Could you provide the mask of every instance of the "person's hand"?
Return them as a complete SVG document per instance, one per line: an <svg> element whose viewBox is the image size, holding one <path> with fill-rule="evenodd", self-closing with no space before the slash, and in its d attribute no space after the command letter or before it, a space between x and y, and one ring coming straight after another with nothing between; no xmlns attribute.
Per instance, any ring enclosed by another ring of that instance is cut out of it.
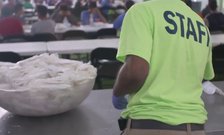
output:
<svg viewBox="0 0 224 135"><path fill-rule="evenodd" d="M213 95L211 94L217 93L223 96L224 96L224 92L219 88L213 84L213 83L209 81L205 81L205 83L204 81L202 87L203 85L203 91L208 94Z"/></svg>
<svg viewBox="0 0 224 135"><path fill-rule="evenodd" d="M112 98L112 102L114 107L119 110L125 109L128 103L126 98L124 96L120 96L118 97L113 95Z"/></svg>

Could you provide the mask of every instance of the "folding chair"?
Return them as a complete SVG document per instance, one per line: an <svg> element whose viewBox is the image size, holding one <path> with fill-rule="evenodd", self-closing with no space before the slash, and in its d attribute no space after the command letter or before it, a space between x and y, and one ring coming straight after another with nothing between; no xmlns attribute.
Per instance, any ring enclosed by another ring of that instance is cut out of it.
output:
<svg viewBox="0 0 224 135"><path fill-rule="evenodd" d="M96 83L98 88L101 89L102 87L102 81L104 78L107 79L115 79L120 68L122 64L122 63L116 60L117 49L115 48L96 48L90 53L90 57L91 63L93 66L97 68L97 72Z"/></svg>
<svg viewBox="0 0 224 135"><path fill-rule="evenodd" d="M117 30L113 28L104 28L97 31L97 37L100 38L118 38L117 34Z"/></svg>
<svg viewBox="0 0 224 135"><path fill-rule="evenodd" d="M62 40L75 40L86 39L87 36L85 32L81 30L71 30L69 31L68 31L62 34Z"/></svg>
<svg viewBox="0 0 224 135"><path fill-rule="evenodd" d="M37 42L42 41L46 41L44 42L49 41L56 41L57 39L55 35L51 33L37 33L39 34L35 34L32 36L30 41Z"/></svg>
<svg viewBox="0 0 224 135"><path fill-rule="evenodd" d="M24 42L28 42L30 40L30 36L26 35L21 34L23 35L19 35L7 36L3 37L2 42L5 43L9 43Z"/></svg>
<svg viewBox="0 0 224 135"><path fill-rule="evenodd" d="M214 70L216 74L222 74L220 75L224 76L224 44L217 46L213 48L212 52L213 56L212 58L213 60L213 64Z"/></svg>
<svg viewBox="0 0 224 135"><path fill-rule="evenodd" d="M0 61L3 62L10 62L15 63L23 59L21 57L18 53L12 52L0 52Z"/></svg>

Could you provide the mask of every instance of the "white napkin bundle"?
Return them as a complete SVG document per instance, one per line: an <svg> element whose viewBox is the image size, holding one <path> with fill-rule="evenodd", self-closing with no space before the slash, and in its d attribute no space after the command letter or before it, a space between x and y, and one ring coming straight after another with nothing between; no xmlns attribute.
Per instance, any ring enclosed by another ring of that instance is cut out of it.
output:
<svg viewBox="0 0 224 135"><path fill-rule="evenodd" d="M57 55L41 54L24 60L17 63L0 63L0 106L13 113L28 116L39 116L50 115L59 113L67 111L75 107L81 103L88 95L92 88L94 84L96 75L96 70L93 66L77 61L64 59L60 59Z"/></svg>

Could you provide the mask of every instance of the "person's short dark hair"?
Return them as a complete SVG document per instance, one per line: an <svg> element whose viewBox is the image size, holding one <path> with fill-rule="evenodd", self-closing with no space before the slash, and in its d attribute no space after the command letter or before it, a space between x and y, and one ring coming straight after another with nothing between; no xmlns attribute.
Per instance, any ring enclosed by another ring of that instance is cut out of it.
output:
<svg viewBox="0 0 224 135"><path fill-rule="evenodd" d="M41 16L45 17L47 15L48 11L47 7L42 5L38 5L36 9L39 16Z"/></svg>
<svg viewBox="0 0 224 135"><path fill-rule="evenodd" d="M69 7L65 4L61 4L60 6L60 10L63 11L68 11L69 9Z"/></svg>
<svg viewBox="0 0 224 135"><path fill-rule="evenodd" d="M214 11L217 9L217 1L215 0L210 0L209 3L209 8Z"/></svg>
<svg viewBox="0 0 224 135"><path fill-rule="evenodd" d="M88 3L88 8L90 9L98 7L97 6L96 2L94 1Z"/></svg>
<svg viewBox="0 0 224 135"><path fill-rule="evenodd" d="M132 6L136 3L135 2L131 0L127 0L129 1L126 1L125 5L126 9L127 10Z"/></svg>
<svg viewBox="0 0 224 135"><path fill-rule="evenodd" d="M14 12L16 13L22 10L23 10L23 4L19 3L17 3L14 7Z"/></svg>

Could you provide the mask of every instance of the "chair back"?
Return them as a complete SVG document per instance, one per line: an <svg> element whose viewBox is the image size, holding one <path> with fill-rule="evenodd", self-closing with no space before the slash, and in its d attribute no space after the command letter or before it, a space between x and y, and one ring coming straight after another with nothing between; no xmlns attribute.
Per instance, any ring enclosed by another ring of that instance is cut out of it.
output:
<svg viewBox="0 0 224 135"><path fill-rule="evenodd" d="M62 36L62 40L77 40L86 39L87 35L84 31L80 30L72 30L65 32Z"/></svg>
<svg viewBox="0 0 224 135"><path fill-rule="evenodd" d="M0 43L4 42L3 41L3 37L1 35L0 37Z"/></svg>
<svg viewBox="0 0 224 135"><path fill-rule="evenodd" d="M3 62L10 62L15 63L23 59L21 57L18 53L12 52L0 52L0 61Z"/></svg>
<svg viewBox="0 0 224 135"><path fill-rule="evenodd" d="M220 73L224 74L224 46L223 44L218 46L217 46L213 48L212 53L213 57L212 55L213 62L213 65L215 73Z"/></svg>
<svg viewBox="0 0 224 135"><path fill-rule="evenodd" d="M27 35L25 35L21 34L23 35L19 35L7 36L3 37L2 42L3 43L9 43L24 42L28 42L29 41L31 37Z"/></svg>
<svg viewBox="0 0 224 135"><path fill-rule="evenodd" d="M120 68L122 64L122 63L116 60L117 49L115 48L96 48L90 53L90 57L91 63L93 66L97 68L97 75L96 82L98 86L98 88L102 88L102 84L101 80L104 78L111 79L115 79Z"/></svg>
<svg viewBox="0 0 224 135"><path fill-rule="evenodd" d="M97 37L100 38L117 38L118 37L117 34L117 30L113 28L104 28L97 31Z"/></svg>
<svg viewBox="0 0 224 135"><path fill-rule="evenodd" d="M31 39L31 41L36 42L43 41L47 42L48 41L56 41L57 39L55 35L51 33L41 33L37 34L34 34Z"/></svg>

